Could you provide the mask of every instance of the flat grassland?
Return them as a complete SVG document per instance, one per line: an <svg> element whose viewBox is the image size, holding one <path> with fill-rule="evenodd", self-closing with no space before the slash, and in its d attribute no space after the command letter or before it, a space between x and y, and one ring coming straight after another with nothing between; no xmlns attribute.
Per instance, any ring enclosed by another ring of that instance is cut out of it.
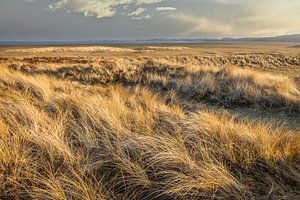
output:
<svg viewBox="0 0 300 200"><path fill-rule="evenodd" d="M20 47L0 47L0 199L148 199L178 200L203 199L300 199L300 49L294 45L280 44L255 44L191 45L143 45L92 46Z"/></svg>

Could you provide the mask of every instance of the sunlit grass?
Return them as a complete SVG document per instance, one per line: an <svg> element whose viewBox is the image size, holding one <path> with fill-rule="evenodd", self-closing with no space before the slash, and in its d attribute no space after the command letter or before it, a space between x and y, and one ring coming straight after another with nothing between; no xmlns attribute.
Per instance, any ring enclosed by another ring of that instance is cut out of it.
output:
<svg viewBox="0 0 300 200"><path fill-rule="evenodd" d="M205 67L194 65L181 67L149 61L140 66L125 67L120 64L111 67L98 65L92 66L59 67L52 65L36 65L26 68L5 64L1 65L0 82L0 199L192 199L296 199L299 194L300 174L300 134L276 124L254 122L210 109L211 104L228 108L243 107L252 105L288 113L300 114L300 97L299 86L292 78L233 67Z"/></svg>

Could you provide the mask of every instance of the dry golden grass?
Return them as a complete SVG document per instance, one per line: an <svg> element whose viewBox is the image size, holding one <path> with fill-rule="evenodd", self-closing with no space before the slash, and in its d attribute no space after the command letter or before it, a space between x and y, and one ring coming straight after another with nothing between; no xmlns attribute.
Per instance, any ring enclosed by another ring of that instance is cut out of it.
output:
<svg viewBox="0 0 300 200"><path fill-rule="evenodd" d="M138 62L120 59L115 61L99 62L88 65L34 63L29 65L22 61L15 63L3 62L0 69L0 199L298 199L300 194L300 133L275 123L261 123L248 120L222 112L214 107L233 109L232 108L253 106L300 116L300 93L297 78L288 77L233 67L208 67L192 64L178 66L171 62L152 60Z"/></svg>

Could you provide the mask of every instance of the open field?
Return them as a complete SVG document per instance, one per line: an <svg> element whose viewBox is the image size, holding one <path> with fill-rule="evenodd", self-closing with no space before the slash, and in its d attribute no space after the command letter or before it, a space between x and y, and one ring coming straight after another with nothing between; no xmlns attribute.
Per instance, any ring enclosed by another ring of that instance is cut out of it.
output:
<svg viewBox="0 0 300 200"><path fill-rule="evenodd" d="M59 47L0 47L0 199L166 199L300 199L300 48L290 44L229 44L208 45L138 45Z"/></svg>

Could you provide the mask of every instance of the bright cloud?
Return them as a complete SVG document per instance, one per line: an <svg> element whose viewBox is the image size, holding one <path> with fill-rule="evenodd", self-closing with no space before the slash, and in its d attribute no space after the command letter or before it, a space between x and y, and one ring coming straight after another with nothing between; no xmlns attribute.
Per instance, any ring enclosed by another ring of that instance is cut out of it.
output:
<svg viewBox="0 0 300 200"><path fill-rule="evenodd" d="M300 0L289 0L288 2L283 0L202 0L189 0L189 2L195 4L195 9L191 10L185 10L179 13L173 13L169 15L172 18L185 24L186 30L182 31L187 34L208 33L215 35L224 36L269 36L294 33L300 32Z"/></svg>
<svg viewBox="0 0 300 200"><path fill-rule="evenodd" d="M159 11L176 11L177 9L178 8L170 7L157 7L156 10Z"/></svg>
<svg viewBox="0 0 300 200"><path fill-rule="evenodd" d="M127 15L129 16L138 16L145 12L146 10L147 9L141 7L132 12Z"/></svg>
<svg viewBox="0 0 300 200"><path fill-rule="evenodd" d="M142 7L140 7L138 8L127 15L128 16L135 20L148 19L152 18L152 16L148 14L149 15L143 15L147 9Z"/></svg>
<svg viewBox="0 0 300 200"><path fill-rule="evenodd" d="M56 2L51 4L48 6L49 10L54 11L61 9L65 9L70 10L74 12L83 13L85 17L86 16L94 16L98 18L111 17L112 17L116 14L118 9L121 7L132 5L153 4L160 2L164 0L56 0ZM140 9L139 12L141 11Z"/></svg>

